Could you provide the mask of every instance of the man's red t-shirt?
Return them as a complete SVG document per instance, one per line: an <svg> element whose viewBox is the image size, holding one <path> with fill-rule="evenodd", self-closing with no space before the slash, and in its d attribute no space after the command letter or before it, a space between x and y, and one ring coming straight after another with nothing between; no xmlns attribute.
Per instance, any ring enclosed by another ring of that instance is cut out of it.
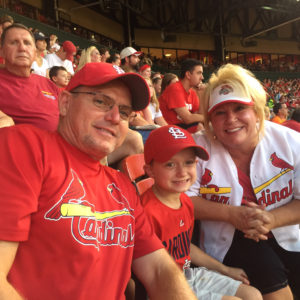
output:
<svg viewBox="0 0 300 300"><path fill-rule="evenodd" d="M57 132L52 133L27 125L19 125L0 129L1 144L0 151L1 162L0 175L0 240L19 242L18 250L7 279L24 298L32 300L48 300L59 299L72 300L105 299L118 300L125 299L124 292L130 278L132 260L145 255L162 247L161 243L154 233L144 213L135 189L125 175L101 164L65 141Z"/></svg>
<svg viewBox="0 0 300 300"><path fill-rule="evenodd" d="M31 124L37 127L51 131L55 131L57 128L59 115L58 108L58 100L59 90L53 82L46 78L32 73L29 77L23 77L17 76L9 72L5 69L0 69L0 110L12 118L16 124Z"/></svg>
<svg viewBox="0 0 300 300"><path fill-rule="evenodd" d="M164 118L168 124L174 125L179 124L183 122L177 114L174 109L177 108L186 107L189 111L193 113L197 113L199 109L199 99L196 93L192 88L187 93L180 80L175 83L168 86L159 98L160 108Z"/></svg>

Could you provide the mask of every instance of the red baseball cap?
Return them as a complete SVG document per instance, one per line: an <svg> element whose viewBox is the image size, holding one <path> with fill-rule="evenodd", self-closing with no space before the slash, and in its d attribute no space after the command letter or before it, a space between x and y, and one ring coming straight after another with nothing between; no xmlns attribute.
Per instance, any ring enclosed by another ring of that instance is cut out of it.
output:
<svg viewBox="0 0 300 300"><path fill-rule="evenodd" d="M70 41L66 40L68 41L66 41L62 44L63 50L67 53L66 58L67 59L73 62L73 57L77 50L75 45Z"/></svg>
<svg viewBox="0 0 300 300"><path fill-rule="evenodd" d="M150 164L152 160L154 160L162 163L167 161L171 158L177 153L184 149L192 147L195 151L196 155L200 158L204 160L208 160L209 156L206 150L202 147L196 144L191 134L187 131L181 128L174 125L166 125L152 131L148 137L144 146L144 156L146 164Z"/></svg>
<svg viewBox="0 0 300 300"><path fill-rule="evenodd" d="M148 85L146 81L139 74L133 73L126 73L118 66L109 63L96 62L92 63L88 63L73 76L65 90L70 91L79 86L95 86L102 85L114 80L119 79L128 87L131 93L132 97L132 107L134 111L138 111L142 110L148 106L150 99L150 93Z"/></svg>

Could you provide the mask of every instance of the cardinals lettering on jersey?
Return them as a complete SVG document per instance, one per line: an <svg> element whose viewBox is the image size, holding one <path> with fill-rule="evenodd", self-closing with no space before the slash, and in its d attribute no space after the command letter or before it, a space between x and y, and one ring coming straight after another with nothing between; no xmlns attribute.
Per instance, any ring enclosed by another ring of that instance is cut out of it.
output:
<svg viewBox="0 0 300 300"><path fill-rule="evenodd" d="M189 255L190 251L190 245L191 241L190 240L190 236L191 228L186 231L181 233L166 241L162 241L163 244L166 249L169 253L174 259L175 261L180 258L182 258Z"/></svg>
<svg viewBox="0 0 300 300"><path fill-rule="evenodd" d="M72 178L65 192L60 199L45 215L45 220L56 221L60 221L63 219L70 219L71 234L78 243L88 246L94 246L98 251L101 246L120 246L125 248L134 246L134 211L120 189L113 183L107 185L107 191L108 195L112 200L112 204L115 204L110 211L98 211L94 204L88 200L83 183L74 170L70 170Z"/></svg>

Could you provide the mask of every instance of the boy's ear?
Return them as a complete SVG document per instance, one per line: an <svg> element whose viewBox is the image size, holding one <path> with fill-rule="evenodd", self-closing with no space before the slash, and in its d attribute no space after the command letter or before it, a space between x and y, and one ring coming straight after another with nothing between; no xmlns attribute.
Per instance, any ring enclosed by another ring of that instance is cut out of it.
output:
<svg viewBox="0 0 300 300"><path fill-rule="evenodd" d="M52 80L55 84L57 81L57 76L52 76Z"/></svg>
<svg viewBox="0 0 300 300"><path fill-rule="evenodd" d="M153 171L152 173L152 168L151 164L145 164L144 166L144 170L147 175L152 178L154 178Z"/></svg>

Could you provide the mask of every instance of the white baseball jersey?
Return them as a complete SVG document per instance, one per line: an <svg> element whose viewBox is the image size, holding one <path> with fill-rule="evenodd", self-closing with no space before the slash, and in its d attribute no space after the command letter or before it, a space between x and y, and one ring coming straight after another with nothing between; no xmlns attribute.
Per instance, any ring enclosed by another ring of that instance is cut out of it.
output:
<svg viewBox="0 0 300 300"><path fill-rule="evenodd" d="M300 200L300 133L280 125L266 121L265 124L265 132L255 149L250 165L250 178L253 189L259 204L266 204L266 209L269 210L279 207L289 202L295 198ZM202 146L208 151L210 157L209 161L199 160L197 167L197 180L187 193L188 196L201 196L209 200L230 205L240 206L243 194L243 189L239 182L237 168L230 155L220 142L216 140L211 141L202 133L196 133L194 136L196 143ZM235 229L230 223L207 221L201 221L201 248L210 255L222 262L232 242ZM278 243L285 249L289 251L300 251L300 236L299 225L292 225L273 229L272 232Z"/></svg>

